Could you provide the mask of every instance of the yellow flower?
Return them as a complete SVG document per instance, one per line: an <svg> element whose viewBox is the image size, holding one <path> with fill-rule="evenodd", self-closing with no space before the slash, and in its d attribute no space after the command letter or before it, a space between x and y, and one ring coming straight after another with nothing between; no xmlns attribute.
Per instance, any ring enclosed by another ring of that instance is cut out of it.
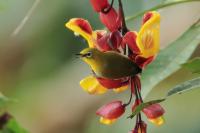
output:
<svg viewBox="0 0 200 133"><path fill-rule="evenodd" d="M159 52L160 42L160 16L158 12L152 11L153 12L148 12L148 15L151 15L148 20L145 21L138 34L136 41L138 43L136 43L140 51L142 57L147 58L151 57L155 55Z"/></svg>
<svg viewBox="0 0 200 133"><path fill-rule="evenodd" d="M99 83L97 79L93 76L89 76L80 81L80 85L83 89L84 90L90 94L103 94L108 90L100 84Z"/></svg>
<svg viewBox="0 0 200 133"><path fill-rule="evenodd" d="M149 121L158 126L163 125L165 121L163 116L160 116L160 117L153 119L148 119Z"/></svg>
<svg viewBox="0 0 200 133"><path fill-rule="evenodd" d="M113 124L116 120L117 119L109 119L102 117L100 117L100 123L107 125L109 125Z"/></svg>
<svg viewBox="0 0 200 133"><path fill-rule="evenodd" d="M80 18L73 18L71 19L65 24L66 28L67 28L73 31L75 35L79 35L83 37L83 38L87 40L89 47L93 48L95 45L94 46L95 40L97 37L97 36L96 32L93 32L92 28L88 21Z"/></svg>

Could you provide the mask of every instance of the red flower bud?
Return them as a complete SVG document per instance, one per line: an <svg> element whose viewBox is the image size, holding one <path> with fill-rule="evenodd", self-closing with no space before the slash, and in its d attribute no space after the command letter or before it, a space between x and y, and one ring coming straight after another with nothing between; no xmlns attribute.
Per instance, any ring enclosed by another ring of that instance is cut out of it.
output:
<svg viewBox="0 0 200 133"><path fill-rule="evenodd" d="M122 21L121 16L116 12L117 11L113 8L112 7L108 13L104 13L100 12L100 19L103 24L112 32L117 30L121 27L121 23Z"/></svg>
<svg viewBox="0 0 200 133"><path fill-rule="evenodd" d="M101 85L105 87L106 88L111 89L118 88L123 86L128 85L129 82L128 79L115 79L117 80L112 79L108 79L97 77L97 79Z"/></svg>
<svg viewBox="0 0 200 133"><path fill-rule="evenodd" d="M108 2L108 0L90 0L90 4L91 3L93 8L96 12L100 12L104 9L109 7L110 6Z"/></svg>
<svg viewBox="0 0 200 133"><path fill-rule="evenodd" d="M96 114L102 117L109 119L115 119L121 116L125 111L125 105L124 107L121 101L115 101L110 103L109 103L103 106L97 110Z"/></svg>
<svg viewBox="0 0 200 133"><path fill-rule="evenodd" d="M165 111L161 106L160 104L153 104L153 105L146 107L148 108L143 109L143 113L148 117L146 118L153 119L157 118L161 116L165 113Z"/></svg>

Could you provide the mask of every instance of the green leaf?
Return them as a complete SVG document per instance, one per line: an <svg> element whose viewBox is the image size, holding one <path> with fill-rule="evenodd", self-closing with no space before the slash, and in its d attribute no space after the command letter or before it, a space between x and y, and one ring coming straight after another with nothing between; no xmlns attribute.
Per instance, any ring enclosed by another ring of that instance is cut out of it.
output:
<svg viewBox="0 0 200 133"><path fill-rule="evenodd" d="M28 133L28 131L21 127L19 123L10 115L7 113L3 113L5 114L1 115L0 120L1 121L0 125L1 123L0 128L1 126L0 130L0 133Z"/></svg>
<svg viewBox="0 0 200 133"><path fill-rule="evenodd" d="M128 21L136 19L136 18L141 16L145 13L149 11L157 10L163 8L175 5L183 3L192 2L198 1L199 3L199 0L177 0L179 1L175 1L163 3L151 8L138 13L137 14L132 16L126 17L126 21Z"/></svg>
<svg viewBox="0 0 200 133"><path fill-rule="evenodd" d="M200 57L197 57L191 60L186 63L182 64L182 67L189 70L193 73L199 73L200 75Z"/></svg>
<svg viewBox="0 0 200 133"><path fill-rule="evenodd" d="M148 94L151 89L161 81L163 80L181 68L181 64L185 63L191 56L194 51L197 47L200 41L200 26L196 23L188 29L184 34L171 44L165 49L161 51L160 52L155 61L148 66L146 70L143 71L142 78L143 92L144 96Z"/></svg>
<svg viewBox="0 0 200 133"><path fill-rule="evenodd" d="M159 100L154 100L143 103L142 103L136 107L136 108L128 118L132 118L131 119L134 117L145 108L146 108L151 105L162 102L166 99L157 99Z"/></svg>
<svg viewBox="0 0 200 133"><path fill-rule="evenodd" d="M200 88L200 78L195 78L197 79L194 79L184 82L183 83L178 85L172 89L167 93L167 97L170 96L174 95L175 94L180 94L184 92L189 91L196 88Z"/></svg>

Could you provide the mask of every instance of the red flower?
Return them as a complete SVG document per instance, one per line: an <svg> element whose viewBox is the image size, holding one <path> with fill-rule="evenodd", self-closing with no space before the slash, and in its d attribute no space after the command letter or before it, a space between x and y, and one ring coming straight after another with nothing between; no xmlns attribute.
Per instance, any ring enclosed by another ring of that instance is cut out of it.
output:
<svg viewBox="0 0 200 133"><path fill-rule="evenodd" d="M165 111L160 104L154 104L150 106L144 109L143 108L143 113L146 115L149 120L150 121L155 124L157 125L161 125L165 122L164 121L163 117L162 117L165 112Z"/></svg>
<svg viewBox="0 0 200 133"><path fill-rule="evenodd" d="M96 12L100 12L106 8L108 8L110 6L108 2L108 0L90 0L90 4L91 3L93 8Z"/></svg>
<svg viewBox="0 0 200 133"><path fill-rule="evenodd" d="M97 110L96 114L100 116L101 116L101 117L100 121L105 124L111 124L125 112L125 107L122 103L121 101L116 101L109 103L103 106L99 109Z"/></svg>
<svg viewBox="0 0 200 133"><path fill-rule="evenodd" d="M104 13L100 12L100 19L103 24L112 32L118 30L120 27L121 29L121 24L122 20L120 15L118 14L114 8L111 8L109 12L108 13Z"/></svg>

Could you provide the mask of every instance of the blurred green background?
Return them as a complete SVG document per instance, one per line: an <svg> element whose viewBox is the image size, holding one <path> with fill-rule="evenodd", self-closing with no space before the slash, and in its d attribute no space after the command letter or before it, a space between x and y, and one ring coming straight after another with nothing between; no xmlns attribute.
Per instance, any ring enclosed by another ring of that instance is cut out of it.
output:
<svg viewBox="0 0 200 133"><path fill-rule="evenodd" d="M110 132L121 133L130 131L134 124L134 120L127 120L125 116L115 124L109 127L99 124L98 119L95 115L95 110L103 104L113 99L120 99L127 100L129 95L128 92L117 94L110 92L102 96L91 96L85 93L79 86L79 81L90 73L89 67L73 56L88 45L83 39L74 36L72 32L65 28L64 25L70 18L77 17L85 18L89 20L94 29L100 29L104 27L99 21L98 14L94 12L89 4L89 0L40 0L36 8L33 12L30 17L21 30L17 35L11 36L13 32L25 16L35 1L33 0L0 0L0 79L0 89L3 94L12 98L17 99L18 103L11 103L7 108L24 127L33 133L106 133ZM199 125L200 121L200 106L199 102L200 90L196 90L182 95L174 96L162 104L166 110L166 124L160 127L149 124L148 129L150 133L199 133L200 129ZM194 2L192 3L182 4L160 10L162 18L161 25L161 47L164 48L176 39L200 17L200 2ZM160 98L171 87L181 82L196 76L184 70L179 70L160 83L147 95L147 99L153 99ZM124 4L126 16L131 16L139 12L166 1L162 0L123 0ZM140 25L140 19L128 22L128 25L134 30L138 30ZM197 49L193 56L200 56L199 49Z"/></svg>

